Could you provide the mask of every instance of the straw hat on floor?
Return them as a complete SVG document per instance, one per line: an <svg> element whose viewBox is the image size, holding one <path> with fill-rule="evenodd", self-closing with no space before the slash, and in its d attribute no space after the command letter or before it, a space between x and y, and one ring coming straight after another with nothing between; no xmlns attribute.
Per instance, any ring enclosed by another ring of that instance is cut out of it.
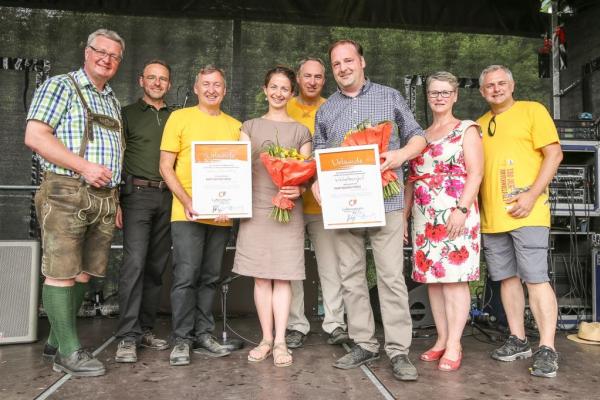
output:
<svg viewBox="0 0 600 400"><path fill-rule="evenodd" d="M572 334L567 336L567 338L573 341L580 343L595 345L600 345L600 322L590 322L592 323L585 322L581 322L579 326L577 334Z"/></svg>

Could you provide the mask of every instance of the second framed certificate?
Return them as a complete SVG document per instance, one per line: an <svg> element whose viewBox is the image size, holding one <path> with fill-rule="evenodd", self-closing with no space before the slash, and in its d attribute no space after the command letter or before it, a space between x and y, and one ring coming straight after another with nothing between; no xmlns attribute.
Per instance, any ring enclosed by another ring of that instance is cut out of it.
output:
<svg viewBox="0 0 600 400"><path fill-rule="evenodd" d="M198 218L207 219L215 218L219 215L226 215L232 218L252 218L252 185L250 143L246 141L208 141L204 142L192 142L192 208L199 213Z"/></svg>
<svg viewBox="0 0 600 400"><path fill-rule="evenodd" d="M385 226L385 215L378 149L377 145L343 147L320 150L315 151L324 225L325 229L334 229Z"/></svg>

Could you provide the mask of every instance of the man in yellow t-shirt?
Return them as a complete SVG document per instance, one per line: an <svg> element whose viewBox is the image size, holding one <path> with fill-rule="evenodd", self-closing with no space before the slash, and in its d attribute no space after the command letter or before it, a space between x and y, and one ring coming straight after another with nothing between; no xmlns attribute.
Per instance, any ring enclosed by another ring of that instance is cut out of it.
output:
<svg viewBox="0 0 600 400"><path fill-rule="evenodd" d="M332 232L324 229L321 212L321 208L313 196L312 191L308 190L303 194L303 203L304 219L307 232L314 249L321 286L324 311L323 330L329 334L328 344L341 344L348 341L347 327L344 318L344 309L339 270L339 262L334 249ZM297 81L299 89L299 94L288 102L287 107L288 114L297 121L307 127L314 134L315 115L317 110L326 100L321 95L325 80L325 66L322 60L315 58L307 58L300 61L297 71ZM296 348L301 347L310 329L310 324L305 315L303 281L292 281L292 299L288 323L288 331L286 337L286 342L289 348Z"/></svg>
<svg viewBox="0 0 600 400"><path fill-rule="evenodd" d="M199 70L193 89L198 98L199 105L172 112L166 124L161 142L160 173L174 195L171 218L171 232L173 247L173 282L171 292L173 349L170 356L170 365L186 365L190 363L190 344L195 352L214 357L226 356L230 352L218 343L212 335L214 324L212 309L217 282L220 276L222 261L229 235L231 222L219 219L211 220L193 219L197 213L192 209L191 145L193 141L216 141L239 140L241 123L220 110L226 91L226 85L224 71L211 64Z"/></svg>
<svg viewBox="0 0 600 400"><path fill-rule="evenodd" d="M554 377L558 368L558 356L553 345L557 319L557 304L554 292L549 283L547 258L550 217L547 188L562 159L562 152L554 123L544 106L536 102L518 101L513 100L514 82L511 72L505 66L493 65L483 70L479 80L481 93L491 110L477 120L483 130L484 162L484 176L480 189L481 201L481 228L485 257L489 274L494 281L501 281L501 296L510 329L510 336L502 346L492 352L491 358L501 361L511 361L532 356L532 351L525 334L524 321L525 298L521 280L528 286L529 305L539 329L540 337L539 348L533 355L533 364L530 370L533 376Z"/></svg>

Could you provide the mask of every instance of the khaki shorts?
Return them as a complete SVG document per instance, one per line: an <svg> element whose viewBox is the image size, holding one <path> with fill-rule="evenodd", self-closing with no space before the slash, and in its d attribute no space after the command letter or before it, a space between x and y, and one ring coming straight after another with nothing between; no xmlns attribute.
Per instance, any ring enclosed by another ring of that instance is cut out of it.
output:
<svg viewBox="0 0 600 400"><path fill-rule="evenodd" d="M76 178L46 172L44 181L35 197L36 211L41 230L43 255L41 272L44 276L56 279L71 279L83 272L102 278L105 274L115 225L115 215L118 202L116 189L94 188Z"/></svg>

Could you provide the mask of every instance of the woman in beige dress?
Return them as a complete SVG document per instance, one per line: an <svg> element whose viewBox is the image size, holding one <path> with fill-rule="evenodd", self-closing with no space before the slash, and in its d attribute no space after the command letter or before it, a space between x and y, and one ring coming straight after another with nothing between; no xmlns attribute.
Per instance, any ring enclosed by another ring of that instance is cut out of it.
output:
<svg viewBox="0 0 600 400"><path fill-rule="evenodd" d="M291 365L292 357L285 344L285 333L291 301L291 291L290 280L305 280L304 259L304 230L301 195L306 188L298 186L289 186L279 189L275 186L258 156L268 144L277 143L283 147L294 148L307 157L311 152L311 136L308 129L295 121L287 114L286 105L293 95L295 80L295 73L290 68L278 66L267 72L263 89L269 105L268 111L264 116L247 121L242 126L240 140L247 140L251 142L252 154L252 166L253 218L241 221L236 244L236 251L233 272L255 278L254 299L262 331L262 339L259 345L250 351L247 359L252 362L262 361L273 354L274 364L281 367ZM296 203L288 223L277 222L269 216L272 208L271 198L279 192Z"/></svg>

